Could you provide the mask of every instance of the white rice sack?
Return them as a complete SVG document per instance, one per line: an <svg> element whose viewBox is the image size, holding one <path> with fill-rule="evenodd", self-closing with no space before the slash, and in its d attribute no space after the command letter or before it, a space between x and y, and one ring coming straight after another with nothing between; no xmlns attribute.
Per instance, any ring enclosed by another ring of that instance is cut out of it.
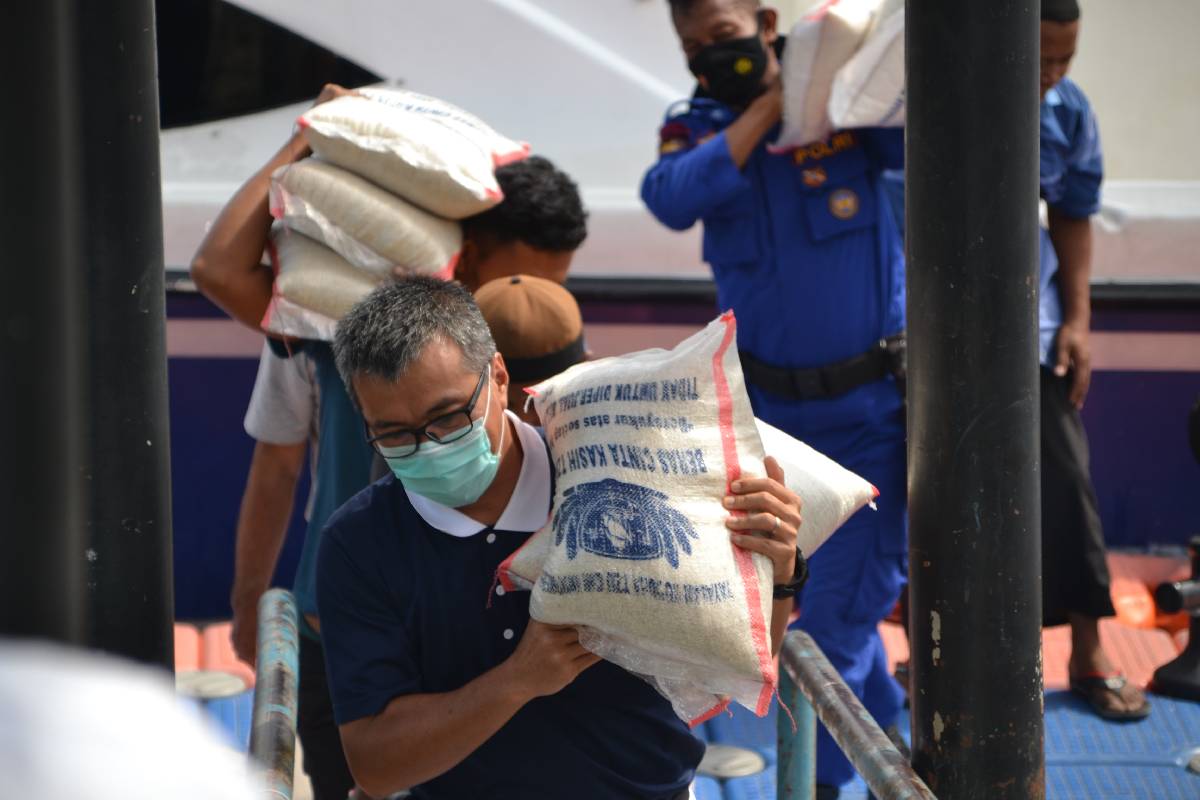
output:
<svg viewBox="0 0 1200 800"><path fill-rule="evenodd" d="M527 156L529 147L502 136L472 115L448 103L413 92L391 89L364 89L361 96L344 96L310 109L298 120L315 154L374 183L439 216L450 219L461 219L481 212L499 203L503 196L494 176L495 167Z"/></svg>
<svg viewBox="0 0 1200 800"><path fill-rule="evenodd" d="M339 167L312 158L279 168L272 177L270 201L271 213L289 228L326 245L355 266L382 277L389 277L397 267L416 274L451 277L462 246L462 227L456 222L440 218Z"/></svg>
<svg viewBox="0 0 1200 800"><path fill-rule="evenodd" d="M295 305L336 321L341 319L350 308L382 283L382 279L359 270L327 247L299 233L276 225L271 234L270 253L276 272L274 293Z"/></svg>
<svg viewBox="0 0 1200 800"><path fill-rule="evenodd" d="M332 342L336 331L337 321L316 312L303 308L288 300L277 293L272 298L260 326L265 332L285 337Z"/></svg>
<svg viewBox="0 0 1200 800"><path fill-rule="evenodd" d="M797 545L805 556L811 556L839 528L856 512L874 501L879 492L871 483L814 449L784 432L760 420L756 421L764 452L777 460L784 473L784 483L800 497L802 522L798 535Z"/></svg>
<svg viewBox="0 0 1200 800"><path fill-rule="evenodd" d="M757 418L756 425L765 455L774 457L784 472L784 483L801 498L803 522L796 543L806 558L816 552L854 513L875 500L879 491L866 480L804 443ZM506 589L532 589L553 549L553 531L548 526L535 534L502 569L501 579L508 581Z"/></svg>
<svg viewBox="0 0 1200 800"><path fill-rule="evenodd" d="M537 575L530 604L531 615L542 622L578 626L585 646L605 659L650 679L683 719L695 723L718 711L731 697L761 715L767 713L777 677L770 647L773 570L768 558L733 546L722 502L730 483L744 472L763 475L763 453L741 373L733 314L726 314L670 351L652 350L578 365L534 388L536 408L545 425L556 477L554 505L549 524L499 568L505 587L517 587L514 576Z"/></svg>
<svg viewBox="0 0 1200 800"><path fill-rule="evenodd" d="M770 148L775 151L783 151L825 139L835 130L828 111L832 84L837 73L853 56L863 41L882 0L834 0L820 6L797 22L789 34L782 61L783 105L781 135Z"/></svg>
<svg viewBox="0 0 1200 800"><path fill-rule="evenodd" d="M875 127L903 127L905 120L905 15L904 0L885 0L861 48L842 68L834 79L829 100L829 115L834 128Z"/></svg>

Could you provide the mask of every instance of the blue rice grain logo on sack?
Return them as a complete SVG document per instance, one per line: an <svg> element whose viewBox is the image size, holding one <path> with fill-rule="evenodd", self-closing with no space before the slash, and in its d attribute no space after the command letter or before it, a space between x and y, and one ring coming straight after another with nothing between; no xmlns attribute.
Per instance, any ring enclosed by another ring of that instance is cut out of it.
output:
<svg viewBox="0 0 1200 800"><path fill-rule="evenodd" d="M689 520L682 514L668 505L666 494L635 484L625 483L611 478L600 481L580 484L564 491L564 500L553 519L556 547L565 541L568 560L574 560L580 547L588 552L609 558L629 560L649 560L664 558L674 569L679 567L681 550L689 556L692 552L691 539L699 538Z"/></svg>

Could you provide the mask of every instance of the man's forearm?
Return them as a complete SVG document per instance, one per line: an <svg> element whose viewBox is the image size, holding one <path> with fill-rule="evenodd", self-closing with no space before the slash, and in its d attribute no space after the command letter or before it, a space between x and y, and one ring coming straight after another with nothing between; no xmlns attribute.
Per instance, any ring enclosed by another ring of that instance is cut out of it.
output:
<svg viewBox="0 0 1200 800"><path fill-rule="evenodd" d="M255 450L239 515L235 551L235 573L232 602L236 606L243 603L257 603L258 597L270 584L287 533L306 445L274 445L259 443Z"/></svg>
<svg viewBox="0 0 1200 800"><path fill-rule="evenodd" d="M507 661L453 692L404 696L392 700L381 714L340 726L349 765L357 783L371 796L382 797L433 779L459 764L503 727L532 697L518 688L520 684L511 678Z"/></svg>
<svg viewBox="0 0 1200 800"><path fill-rule="evenodd" d="M297 134L284 145L269 162L246 182L223 209L204 238L192 262L191 274L199 289L232 317L252 328L258 330L271 298L273 276L271 270L262 265L261 260L268 238L272 219L269 208L270 177L275 170L304 156L309 151L303 137Z"/></svg>
<svg viewBox="0 0 1200 800"><path fill-rule="evenodd" d="M1069 217L1050 209L1049 216L1049 233L1059 263L1058 278L1063 307L1064 324L1086 328L1090 323L1090 282L1092 250L1091 218L1077 218Z"/></svg>
<svg viewBox="0 0 1200 800"><path fill-rule="evenodd" d="M787 628L794 606L794 598L774 599L772 606L771 634L772 652L775 656L780 653Z"/></svg>
<svg viewBox="0 0 1200 800"><path fill-rule="evenodd" d="M781 119L782 99L778 89L772 90L756 99L738 118L725 129L725 135L731 158L740 170L744 166L763 138Z"/></svg>

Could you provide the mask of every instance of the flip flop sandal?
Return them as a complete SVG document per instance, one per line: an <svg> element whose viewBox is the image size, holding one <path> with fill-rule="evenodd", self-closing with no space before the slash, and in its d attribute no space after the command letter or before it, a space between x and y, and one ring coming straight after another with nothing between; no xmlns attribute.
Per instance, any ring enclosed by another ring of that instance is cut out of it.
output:
<svg viewBox="0 0 1200 800"><path fill-rule="evenodd" d="M1150 712L1150 703L1143 698L1141 706L1127 710L1116 710L1105 705L1101 699L1106 695L1112 695L1121 700L1121 692L1128 682L1122 674L1109 675L1091 674L1083 676L1070 678L1070 689L1084 698L1099 717L1112 721L1132 721L1146 718Z"/></svg>

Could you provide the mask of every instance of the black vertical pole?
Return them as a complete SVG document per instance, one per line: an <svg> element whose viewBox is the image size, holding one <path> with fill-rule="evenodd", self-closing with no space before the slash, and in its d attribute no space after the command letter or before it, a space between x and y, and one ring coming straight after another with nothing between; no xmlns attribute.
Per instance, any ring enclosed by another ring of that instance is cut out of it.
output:
<svg viewBox="0 0 1200 800"><path fill-rule="evenodd" d="M80 26L81 108L85 184L82 197L86 210L86 256L87 316L90 333L86 371L91 400L87 438L90 454L86 467L89 539L87 636L92 646L145 662L173 666L173 599L163 253L154 8L153 0L122 0L110 3L74 0Z"/></svg>
<svg viewBox="0 0 1200 800"><path fill-rule="evenodd" d="M907 202L909 381L910 636L913 647L913 765L937 796L956 799L1044 798L1041 649L1038 322L1038 3L1009 0L909 0L907 7Z"/></svg>
<svg viewBox="0 0 1200 800"><path fill-rule="evenodd" d="M82 329L78 322L81 298L79 232L76 83L73 64L75 48L68 0L14 3L0 28L0 73L6 76L5 121L0 126L0 153L4 163L0 179L0 239L5 245L0 265L0 636L32 636L76 643L81 636L82 580L85 546L81 531L83 504L79 469L82 450L80 418L85 405L78 373Z"/></svg>

